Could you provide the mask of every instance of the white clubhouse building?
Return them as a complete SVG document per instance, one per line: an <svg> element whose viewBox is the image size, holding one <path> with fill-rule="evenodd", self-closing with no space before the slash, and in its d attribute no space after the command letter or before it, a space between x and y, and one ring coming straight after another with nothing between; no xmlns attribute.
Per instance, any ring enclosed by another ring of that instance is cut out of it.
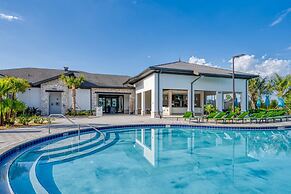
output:
<svg viewBox="0 0 291 194"><path fill-rule="evenodd" d="M45 115L56 113L64 114L71 106L70 90L58 79L63 74L75 76L84 75L85 81L77 92L77 108L80 110L90 110L94 111L97 107L103 107L103 112L112 114L117 113L149 115L152 117L160 117L178 114L182 114L187 111L191 111L197 114L204 114L204 104L213 104L219 110L223 110L228 109L231 104L232 98L232 71L224 69L202 65L195 64L179 61L163 64L149 67L138 75L133 77L114 75L96 74L78 71L72 71L67 69L61 70L33 68L24 68L0 70L0 76L12 76L26 79L30 82L31 86L25 93L18 95L18 98L27 104L28 106L38 108ZM238 103L242 111L247 110L248 106L248 80L258 76L240 72L235 72L235 89Z"/></svg>

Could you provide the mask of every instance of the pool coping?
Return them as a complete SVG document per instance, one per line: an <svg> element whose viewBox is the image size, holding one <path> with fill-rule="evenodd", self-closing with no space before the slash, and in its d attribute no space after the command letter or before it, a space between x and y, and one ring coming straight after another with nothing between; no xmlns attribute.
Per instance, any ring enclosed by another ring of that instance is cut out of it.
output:
<svg viewBox="0 0 291 194"><path fill-rule="evenodd" d="M256 126L252 127L242 126L211 126L201 125L179 124L134 124L130 125L115 125L96 127L100 131L112 129L123 129L127 128L130 129L136 127L164 127L168 128L173 127L188 128L203 129L218 130L222 129L232 131L245 131L278 130L278 131L291 130L291 125L281 126L268 126L262 127ZM8 174L8 170L13 161L23 152L27 149L42 143L59 138L64 137L70 136L78 134L78 130L72 130L70 131L62 132L32 139L25 142L21 142L13 147L7 150L0 154L0 167L4 164L9 164L6 166L7 170L7 174L6 178L8 182L8 186L7 190L9 190L11 194L13 192L9 184ZM90 132L95 130L89 127L80 130L80 134ZM13 160L9 160L9 158L13 158Z"/></svg>

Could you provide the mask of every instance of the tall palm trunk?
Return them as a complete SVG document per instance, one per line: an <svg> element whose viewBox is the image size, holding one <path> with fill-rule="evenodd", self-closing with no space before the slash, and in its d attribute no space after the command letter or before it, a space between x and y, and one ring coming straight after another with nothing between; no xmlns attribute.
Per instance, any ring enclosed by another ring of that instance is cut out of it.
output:
<svg viewBox="0 0 291 194"><path fill-rule="evenodd" d="M16 114L13 110L13 108L11 108L10 113L10 121L13 125L14 124L16 116ZM12 97L13 103L16 99L16 94L14 93L12 93Z"/></svg>
<svg viewBox="0 0 291 194"><path fill-rule="evenodd" d="M251 107L252 109L256 109L256 97L255 96L251 96Z"/></svg>

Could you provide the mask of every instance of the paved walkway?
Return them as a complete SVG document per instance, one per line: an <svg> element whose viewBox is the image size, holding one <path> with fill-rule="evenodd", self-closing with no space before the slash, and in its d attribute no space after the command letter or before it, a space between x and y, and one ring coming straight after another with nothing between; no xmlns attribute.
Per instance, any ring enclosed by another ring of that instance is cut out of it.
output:
<svg viewBox="0 0 291 194"><path fill-rule="evenodd" d="M81 128L85 128L84 125L88 124L100 127L101 126L117 125L140 124L189 124L189 122L185 121L181 118L177 120L176 118L167 118L159 119L157 118L153 119L149 117L145 116L123 115L107 115L99 118L93 117L89 117L71 118L76 123L81 124ZM48 126L37 126L39 127L27 128L20 128L14 129L0 130L0 154L9 149L13 147L26 141L48 135ZM74 126L69 122L65 119L56 119L51 130L51 134L60 133L66 131L72 130L76 130L78 126ZM276 123L258 124L228 124L227 126L261 127L264 126L291 126L291 121L287 122ZM191 123L191 125L202 125L221 126L225 126L225 124L205 123L198 123L200 124Z"/></svg>

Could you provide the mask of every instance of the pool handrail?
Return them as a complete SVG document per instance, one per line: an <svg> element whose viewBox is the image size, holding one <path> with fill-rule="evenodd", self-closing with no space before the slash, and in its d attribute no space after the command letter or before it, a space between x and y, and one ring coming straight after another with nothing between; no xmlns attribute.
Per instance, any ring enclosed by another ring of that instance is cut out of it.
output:
<svg viewBox="0 0 291 194"><path fill-rule="evenodd" d="M80 141L80 132L81 124L79 124L73 121L69 118L62 114L50 114L48 117L48 131L50 135L51 131L51 118L54 117L61 117L66 119L71 123L78 126L78 137ZM106 143L106 138L103 132L102 132L97 128L91 125L87 124L85 125L83 125L89 127L93 129L100 134L103 138L103 143Z"/></svg>

